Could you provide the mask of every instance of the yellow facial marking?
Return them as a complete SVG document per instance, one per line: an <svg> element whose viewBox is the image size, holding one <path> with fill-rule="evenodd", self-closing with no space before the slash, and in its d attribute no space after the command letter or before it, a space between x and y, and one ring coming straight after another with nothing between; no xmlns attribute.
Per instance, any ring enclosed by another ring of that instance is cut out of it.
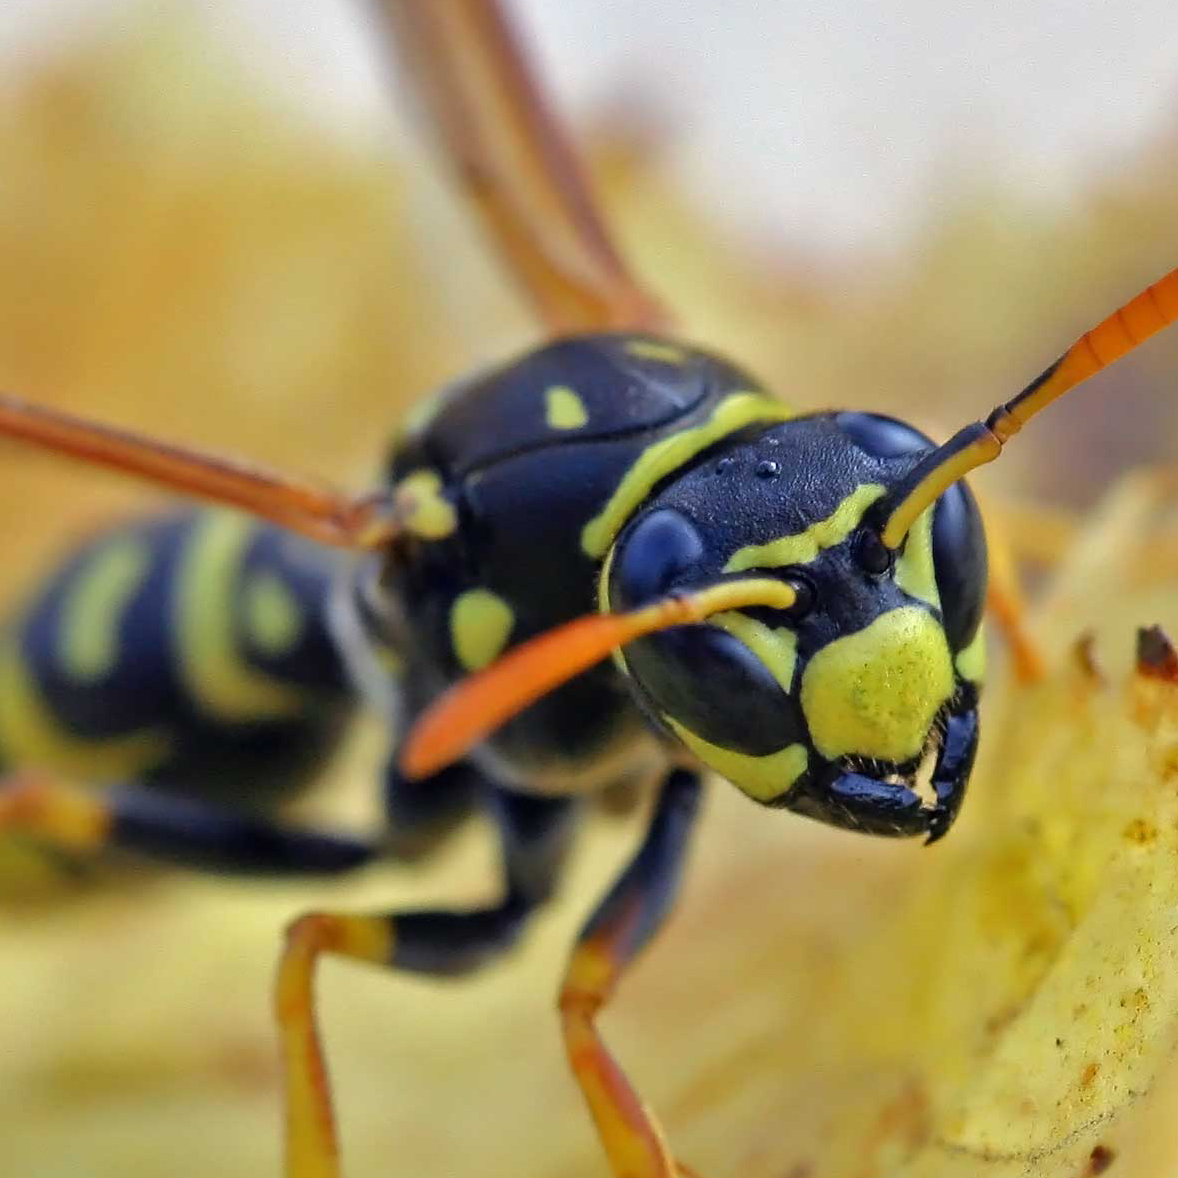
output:
<svg viewBox="0 0 1178 1178"><path fill-rule="evenodd" d="M394 494L398 509L404 511L404 525L408 531L421 538L434 540L443 539L453 534L457 526L457 514L452 504L443 496L441 476L434 470L422 469L411 473L397 483Z"/></svg>
<svg viewBox="0 0 1178 1178"><path fill-rule="evenodd" d="M763 756L756 756L732 751L706 741L670 717L664 717L667 724L700 761L734 784L750 797L763 802L772 801L786 791L805 771L808 761L806 749L802 744L792 744L779 751Z"/></svg>
<svg viewBox="0 0 1178 1178"><path fill-rule="evenodd" d="M635 339L627 342L623 347L626 352L639 358L657 361L669 364L682 364L687 360L688 354L681 348L672 344L651 340Z"/></svg>
<svg viewBox="0 0 1178 1178"><path fill-rule="evenodd" d="M453 603L450 615L451 641L458 661L467 671L476 671L490 664L505 647L514 624L514 614L507 602L494 593L484 589L473 589L460 594Z"/></svg>
<svg viewBox="0 0 1178 1178"><path fill-rule="evenodd" d="M935 503L918 517L908 534L904 549L895 562L895 582L905 592L939 610L941 605L935 572L932 543L932 524Z"/></svg>
<svg viewBox="0 0 1178 1178"><path fill-rule="evenodd" d="M215 718L232 721L264 720L299 714L307 707L305 693L257 670L243 660L234 629L234 598L238 591L241 561L255 526L245 517L227 513L210 513L199 518L183 552L177 578L176 623L181 677L195 702Z"/></svg>
<svg viewBox="0 0 1178 1178"><path fill-rule="evenodd" d="M802 676L801 702L815 747L828 760L850 754L901 763L922 753L933 718L954 692L955 679L950 654L943 630L926 610L911 605L886 612L864 629L831 642L812 656Z"/></svg>
<svg viewBox="0 0 1178 1178"><path fill-rule="evenodd" d="M299 642L303 632L304 620L299 601L289 587L275 573L263 572L250 578L244 589L244 611L246 625L253 643L264 653L274 658L291 651Z"/></svg>
<svg viewBox="0 0 1178 1178"><path fill-rule="evenodd" d="M545 395L547 425L554 430L570 430L579 429L588 423L588 413L582 400L574 390L565 385L558 385L547 388Z"/></svg>
<svg viewBox="0 0 1178 1178"><path fill-rule="evenodd" d="M784 691L790 693L797 661L797 637L794 631L785 627L770 627L744 614L735 611L712 616L709 621L736 637L756 655L760 662L764 664Z"/></svg>
<svg viewBox="0 0 1178 1178"><path fill-rule="evenodd" d="M151 553L147 542L131 537L123 537L112 541L96 552L80 571L63 605L58 653L61 667L69 677L79 682L92 682L104 678L116 668L119 656L119 621L150 568Z"/></svg>
<svg viewBox="0 0 1178 1178"><path fill-rule="evenodd" d="M171 753L172 741L166 730L152 728L112 737L89 739L70 731L54 715L25 664L14 641L9 639L0 646L0 747L7 762L56 770L86 781L118 781L135 777L165 761Z"/></svg>
<svg viewBox="0 0 1178 1178"><path fill-rule="evenodd" d="M723 571L727 573L738 572L756 568L775 568L809 563L815 559L822 550L833 547L845 541L860 523L866 510L885 493L885 488L878 484L865 484L859 486L839 504L830 516L811 525L803 531L777 539L761 545L752 545L737 550L729 559Z"/></svg>
<svg viewBox="0 0 1178 1178"><path fill-rule="evenodd" d="M764 393L738 392L728 396L717 406L712 416L701 425L675 433L654 443L642 452L623 478L602 511L584 526L581 538L582 549L595 560L602 557L628 518L658 482L718 440L753 423L785 420L794 415L787 407Z"/></svg>
<svg viewBox="0 0 1178 1178"><path fill-rule="evenodd" d="M985 673L986 652L984 626L980 624L974 637L956 656L955 663L958 674L964 679L975 684L981 683Z"/></svg>

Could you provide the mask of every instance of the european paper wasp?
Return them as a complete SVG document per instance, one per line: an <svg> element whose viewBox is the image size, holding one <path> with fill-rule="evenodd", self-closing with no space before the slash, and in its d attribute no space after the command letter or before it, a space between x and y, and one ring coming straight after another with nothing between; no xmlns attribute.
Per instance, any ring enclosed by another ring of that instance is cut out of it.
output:
<svg viewBox="0 0 1178 1178"><path fill-rule="evenodd" d="M0 740L13 781L3 800L7 824L75 849L111 846L220 871L321 875L346 871L429 833L479 799L502 831L505 887L501 902L480 911L308 916L293 925L280 973L278 1006L287 1069L289 1174L334 1174L336 1150L310 996L315 959L324 952L425 973L464 973L508 946L553 887L570 829L574 796L633 779L662 778L655 812L641 849L583 930L559 999L569 1055L616 1173L669 1175L676 1169L660 1131L601 1042L594 1021L627 964L657 929L673 897L705 766L756 800L867 833L943 837L958 811L976 748L986 556L980 518L961 477L987 460L1038 410L1178 316L1178 279L1172 273L1086 335L1026 390L940 447L902 423L869 413L791 411L730 361L676 339L664 310L627 273L503 15L491 4L386 5L458 175L552 337L529 354L448 388L394 444L382 489L356 498L7 399L0 417L3 433L245 511L245 516L190 511L124 527L91 540L46 584L4 646ZM391 838L366 841L278 825L267 813L330 748L348 711L363 698L407 718L385 784ZM48 774L112 783L103 793L77 790Z"/></svg>

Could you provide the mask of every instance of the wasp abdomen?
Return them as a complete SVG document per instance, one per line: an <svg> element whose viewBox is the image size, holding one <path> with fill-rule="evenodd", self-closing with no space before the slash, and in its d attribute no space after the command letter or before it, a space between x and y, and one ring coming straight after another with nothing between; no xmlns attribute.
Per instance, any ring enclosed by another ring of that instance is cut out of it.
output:
<svg viewBox="0 0 1178 1178"><path fill-rule="evenodd" d="M310 544L230 512L188 512L131 521L100 534L69 558L10 625L0 645L0 752L5 762L52 769L92 781L137 780L249 802L290 787L298 770L311 767L331 744L349 699L341 666L326 628L324 612L332 576L332 559Z"/></svg>

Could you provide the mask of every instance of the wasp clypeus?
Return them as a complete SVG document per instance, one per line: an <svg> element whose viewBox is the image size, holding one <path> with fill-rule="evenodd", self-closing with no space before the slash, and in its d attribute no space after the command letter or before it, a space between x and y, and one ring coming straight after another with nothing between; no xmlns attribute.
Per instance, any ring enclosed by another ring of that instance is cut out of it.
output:
<svg viewBox="0 0 1178 1178"><path fill-rule="evenodd" d="M555 886L580 794L657 778L657 799L641 847L581 931L558 1000L569 1057L616 1175L668 1178L679 1172L658 1127L601 1041L595 1019L630 962L661 925L674 897L706 770L716 771L756 801L864 833L942 838L960 809L976 750L987 564L983 524L963 477L988 460L1040 409L1178 318L1178 270L1164 277L1079 340L1025 390L940 446L900 421L866 412L797 412L728 360L675 338L666 311L632 279L594 206L576 158L543 100L504 15L488 0L385 0L383 10L468 195L552 337L528 354L448 388L393 445L382 487L358 498L7 398L0 401L0 434L153 481L239 512L188 511L123 526L91 540L48 581L0 648L0 748L9 777L0 799L2 824L74 851L115 847L208 870L315 876L340 873L422 843L477 802L502 834L503 895L482 910L368 914L313 912L292 924L278 975L277 1008L286 1073L288 1176L326 1178L338 1172L333 1121L311 998L315 963L324 952L428 975L468 972L507 948ZM388 831L370 841L280 824L269 812L331 748L350 710L363 700L402 716L384 783ZM109 784L99 791L67 784L82 778Z"/></svg>

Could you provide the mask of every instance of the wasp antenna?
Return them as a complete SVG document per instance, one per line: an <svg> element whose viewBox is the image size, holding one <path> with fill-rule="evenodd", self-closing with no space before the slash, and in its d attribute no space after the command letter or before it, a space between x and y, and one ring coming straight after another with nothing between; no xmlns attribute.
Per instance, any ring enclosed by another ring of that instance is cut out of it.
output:
<svg viewBox="0 0 1178 1178"><path fill-rule="evenodd" d="M1116 361L1178 319L1178 269L1173 270L1133 298L1084 335L1012 400L996 407L985 421L968 425L918 463L890 497L881 539L888 548L897 548L918 516L955 482L974 469L997 458L1004 444L1034 415L1068 391Z"/></svg>
<svg viewBox="0 0 1178 1178"><path fill-rule="evenodd" d="M796 592L788 583L768 578L743 578L664 598L628 613L586 615L539 635L515 647L490 666L455 685L424 712L410 732L400 755L401 770L413 780L428 777L455 761L486 736L547 693L606 658L613 651L638 638L679 625L697 623L718 612L755 606L788 610L796 601Z"/></svg>
<svg viewBox="0 0 1178 1178"><path fill-rule="evenodd" d="M31 403L7 394L0 394L0 434L62 455L123 472L181 493L246 511L325 545L362 549L378 548L391 542L401 530L400 506L389 491L356 498L325 487L221 455L205 453Z"/></svg>

